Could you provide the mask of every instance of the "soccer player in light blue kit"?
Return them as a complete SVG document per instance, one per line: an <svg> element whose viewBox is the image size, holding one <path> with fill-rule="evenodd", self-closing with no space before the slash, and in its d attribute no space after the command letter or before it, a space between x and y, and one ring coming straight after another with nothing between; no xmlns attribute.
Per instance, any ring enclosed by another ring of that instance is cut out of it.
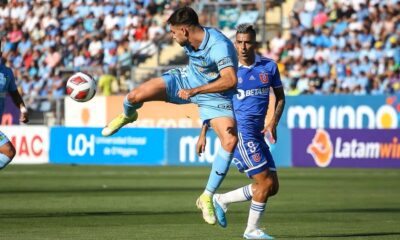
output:
<svg viewBox="0 0 400 240"><path fill-rule="evenodd" d="M210 224L215 224L216 220L212 203L212 196L223 180L229 168L237 141L236 124L232 108L232 100L237 82L236 70L238 62L236 50L232 42L216 29L203 27L199 24L198 17L195 11L189 7L183 7L178 9L169 17L168 22L173 37L184 49L189 58L189 64L184 68L174 69L164 73L162 77L150 79L131 91L124 100L124 112L111 121L102 131L102 136L110 136L116 132L125 125L134 121L139 117L137 111L146 101L163 101L180 104L194 103L198 105L201 119L210 122L221 142L222 147L218 153L218 156L213 163L212 168L205 191L196 201L197 207L202 210L204 220Z"/></svg>
<svg viewBox="0 0 400 240"><path fill-rule="evenodd" d="M4 112L5 104L5 98L7 93L9 93L15 105L20 109L21 113L20 118L20 122L27 123L28 119L27 110L21 97L17 89L17 88L12 70L4 65L2 59L0 59L0 121ZM0 129L0 169L2 169L8 165L14 157L16 153L15 148L3 132L2 133ZM1 51L0 54L1 57Z"/></svg>
<svg viewBox="0 0 400 240"><path fill-rule="evenodd" d="M233 100L233 105L237 123L239 141L235 150L233 161L238 168L240 172L245 172L249 178L253 178L253 183L230 192L223 194L214 194L213 202L218 223L223 227L228 226L225 215L229 204L234 202L251 201L247 226L243 236L247 239L272 239L272 237L259 228L259 222L266 207L267 199L277 193L279 185L274 161L264 137L270 138L268 140L274 144L277 139L276 128L284 108L285 101L285 97L278 69L277 64L270 59L260 57L255 51L256 45L256 33L252 26L248 24L243 24L238 26L237 31L235 45L239 55L239 63L237 93ZM269 103L269 97L270 87L272 87L276 98L275 111L271 121L265 126L265 120ZM197 151L199 155L204 151L207 126L205 125L202 130L197 146Z"/></svg>

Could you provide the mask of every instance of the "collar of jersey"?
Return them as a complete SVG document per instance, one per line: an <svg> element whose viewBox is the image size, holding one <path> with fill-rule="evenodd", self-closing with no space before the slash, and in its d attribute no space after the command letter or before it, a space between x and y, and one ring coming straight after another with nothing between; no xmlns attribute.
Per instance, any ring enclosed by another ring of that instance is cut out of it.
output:
<svg viewBox="0 0 400 240"><path fill-rule="evenodd" d="M199 46L198 50L203 50L206 46L208 42L209 38L209 34L207 28L203 27L202 27L205 33L205 35L200 46Z"/></svg>
<svg viewBox="0 0 400 240"><path fill-rule="evenodd" d="M255 61L252 65L248 66L246 66L242 64L239 62L239 67L249 68L250 69L254 67L258 62L261 62L261 56L257 54L255 56Z"/></svg>

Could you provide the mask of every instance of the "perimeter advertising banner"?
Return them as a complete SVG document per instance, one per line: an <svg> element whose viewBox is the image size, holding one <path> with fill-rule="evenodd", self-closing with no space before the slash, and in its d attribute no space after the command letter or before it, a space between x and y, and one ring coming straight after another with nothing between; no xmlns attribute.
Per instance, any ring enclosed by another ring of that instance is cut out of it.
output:
<svg viewBox="0 0 400 240"><path fill-rule="evenodd" d="M400 126L400 95L394 96L365 96L343 95L319 96L304 96L286 97L286 101L285 110L281 119L282 126L288 127L289 129L298 128L310 128L315 129L319 128L340 129L398 129Z"/></svg>
<svg viewBox="0 0 400 240"><path fill-rule="evenodd" d="M371 168L400 168L400 129L390 130L374 130L360 129L356 130L342 129L292 129L292 156L293 166L308 167L348 167Z"/></svg>
<svg viewBox="0 0 400 240"><path fill-rule="evenodd" d="M139 119L133 123L128 125L130 127L157 128L192 128L201 127L202 122L199 118L197 106L193 104L178 105L159 101L145 103L138 111L139 113ZM81 127L85 126L94 127L103 127L119 114L123 112L123 104L124 96L96 96L91 100L84 103L77 102L69 98L65 98L65 126L74 127Z"/></svg>
<svg viewBox="0 0 400 240"><path fill-rule="evenodd" d="M50 130L51 141L50 148L50 162L58 164L96 164L100 165L104 164L111 165L165 165L165 129L124 128L112 136L104 138L101 134L101 128L77 128L55 127Z"/></svg>
<svg viewBox="0 0 400 240"><path fill-rule="evenodd" d="M211 165L217 155L218 149L222 147L220 141L212 129L207 132L206 148L204 153L199 157L196 153L196 144L200 133L200 129L193 128L195 129L166 129L167 137L166 153L167 157L168 165L191 166ZM278 167L286 167L291 166L291 161L290 148L291 142L288 141L290 132L291 131L279 128L278 130L279 138L278 143L274 145L270 145L270 149L274 158L275 162Z"/></svg>
<svg viewBox="0 0 400 240"><path fill-rule="evenodd" d="M16 155L11 164L37 164L48 163L49 147L49 131L48 127L42 126L0 126L0 130L5 134L15 147L16 151Z"/></svg>

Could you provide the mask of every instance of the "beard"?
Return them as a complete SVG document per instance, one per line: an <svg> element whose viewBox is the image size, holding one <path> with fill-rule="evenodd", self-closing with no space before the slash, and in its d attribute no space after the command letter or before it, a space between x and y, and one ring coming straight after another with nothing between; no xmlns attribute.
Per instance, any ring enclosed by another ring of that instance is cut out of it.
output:
<svg viewBox="0 0 400 240"><path fill-rule="evenodd" d="M180 46L185 47L183 46L188 46L189 45L189 41L187 39L181 40L179 41L175 39L175 40Z"/></svg>

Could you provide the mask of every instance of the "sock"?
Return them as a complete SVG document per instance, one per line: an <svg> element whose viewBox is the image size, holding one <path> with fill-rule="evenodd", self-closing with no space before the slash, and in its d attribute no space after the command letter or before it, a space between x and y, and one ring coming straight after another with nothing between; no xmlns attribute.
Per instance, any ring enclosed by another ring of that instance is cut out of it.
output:
<svg viewBox="0 0 400 240"><path fill-rule="evenodd" d="M138 109L141 107L142 107L143 103L132 103L128 101L127 96L124 99L123 105L124 107L124 112L125 116L129 117L133 115L136 111Z"/></svg>
<svg viewBox="0 0 400 240"><path fill-rule="evenodd" d="M263 214L266 207L266 203L262 203L252 200L251 203L248 220L246 231L250 231L258 228L259 221L261 218Z"/></svg>
<svg viewBox="0 0 400 240"><path fill-rule="evenodd" d="M8 165L9 162L11 162L11 159L7 156L1 153L0 154L0 169L1 169Z"/></svg>
<svg viewBox="0 0 400 240"><path fill-rule="evenodd" d="M252 199L252 194L253 196L252 189L252 184L250 184L245 186L226 193L220 195L219 200L222 204L228 205L231 203L248 201Z"/></svg>
<svg viewBox="0 0 400 240"><path fill-rule="evenodd" d="M217 156L212 165L211 173L210 174L206 188L206 192L207 191L211 193L215 193L217 189L220 185L225 177L229 169L233 154L228 152L221 147L222 148L219 148Z"/></svg>

